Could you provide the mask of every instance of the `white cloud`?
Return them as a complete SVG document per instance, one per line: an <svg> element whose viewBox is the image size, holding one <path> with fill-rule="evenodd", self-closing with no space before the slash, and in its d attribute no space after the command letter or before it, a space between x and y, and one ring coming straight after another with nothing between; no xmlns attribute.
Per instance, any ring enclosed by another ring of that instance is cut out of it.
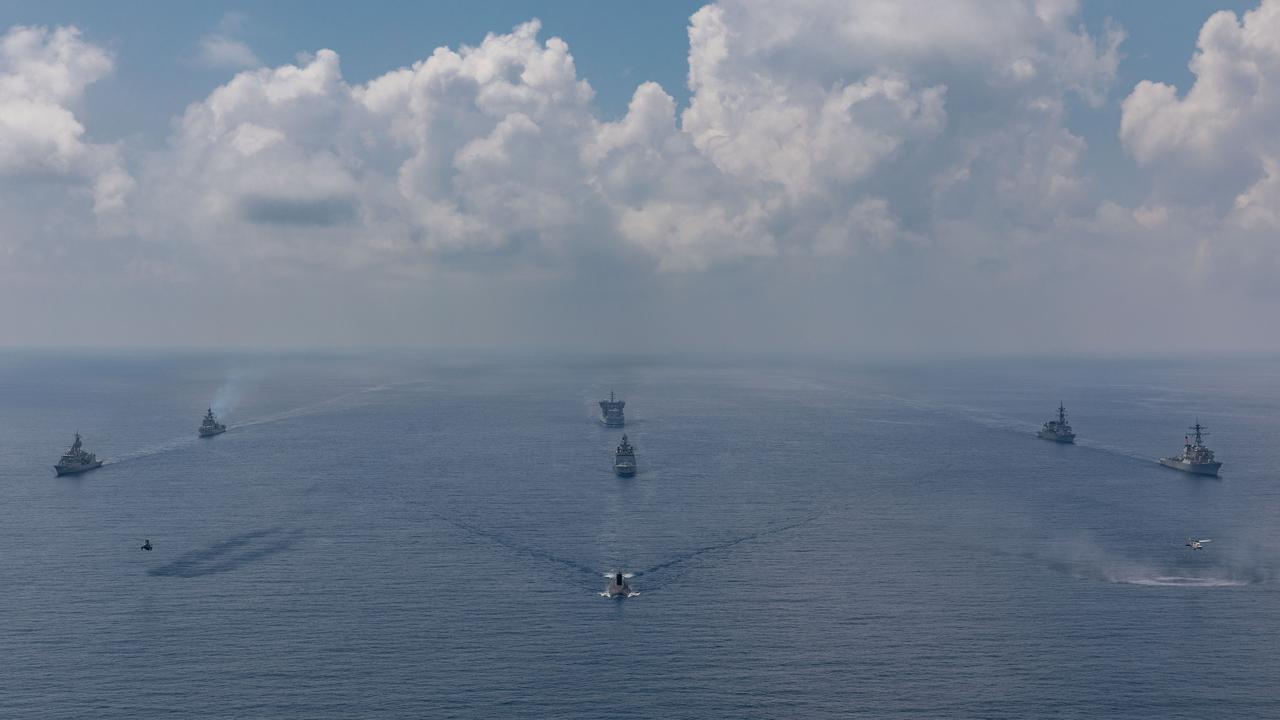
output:
<svg viewBox="0 0 1280 720"><path fill-rule="evenodd" d="M215 32L205 35L200 39L195 62L209 68L225 68L239 70L261 67L263 64L246 42L238 37L243 33L248 23L248 18L240 13L232 12L224 15Z"/></svg>
<svg viewBox="0 0 1280 720"><path fill-rule="evenodd" d="M1237 279L1237 284L1250 285L1245 277L1270 276L1280 263L1280 249L1275 246L1274 233L1280 226L1280 136L1275 129L1280 113L1280 0L1263 0L1257 8L1239 17L1228 11L1216 12L1204 22L1190 66L1196 80L1183 95L1166 83L1142 80L1123 102L1120 135L1126 149L1154 178L1150 205L1175 205L1195 214L1194 231L1200 239L1196 265L1205 273L1216 271Z"/></svg>
<svg viewBox="0 0 1280 720"><path fill-rule="evenodd" d="M86 87L110 73L113 68L111 57L99 48L83 41L80 32L74 28L48 28L16 26L0 37L0 173L17 173L39 171L66 174L91 175L103 165L102 150L84 142L85 129L75 116L73 106L81 97Z"/></svg>
<svg viewBox="0 0 1280 720"><path fill-rule="evenodd" d="M590 85L578 76L568 46L556 37L540 42L537 21L485 38L477 47L439 48L426 59L355 86L343 80L337 53L325 49L293 65L244 72L187 110L166 154L152 162L145 194L191 238L212 233L240 238L260 253L272 242L287 255L304 250L312 261L418 263L465 253L515 253L548 260L612 245L642 250L663 270L692 270L749 259L890 249L896 241L927 242L953 213L991 212L993 226L1045 223L1087 193L1076 166L1085 144L1064 126L1067 93L1098 103L1114 74L1120 32L1097 40L1078 29L1074 4L1041 2L967 3L812 2L786 7L728 0L699 10L690 23L690 105L678 118L674 101L658 84L642 83L623 119L603 123L592 113Z"/></svg>
<svg viewBox="0 0 1280 720"><path fill-rule="evenodd" d="M679 302L692 297L731 308L720 333L727 338L767 314L788 331L805 308L839 307L838 318L814 309L807 332L822 336L868 307L893 306L868 327L909 342L917 324L945 342L990 348L1056 340L1060 327L1100 342L1137 342L1136 323L1158 338L1173 336L1181 320L1164 310L1176 299L1212 285L1223 268L1263 279L1280 267L1273 237L1280 217L1280 150L1276 134L1280 0L1268 0L1242 18L1223 12L1206 21L1192 65L1197 82L1184 93L1160 83L1141 82L1124 102L1120 138L1138 164L1136 183L1154 188L1129 206L1103 198L1086 138L1069 125L1070 108L1106 105L1119 61L1120 29L1085 30L1076 3L1047 0L866 0L861 2L724 0L698 10L689 26L689 105L683 108L658 83L641 83L621 118L602 120L568 46L531 22L467 46L439 48L420 61L357 84L345 79L338 53L322 49L279 67L261 67L247 47L223 47L222 67L247 68L186 108L163 147L130 158L135 180L115 147L91 143L79 109L86 87L112 71L111 57L72 30L11 29L0 53L0 219L38 241L0 246L5 277L30 277L37 245L55 265L95 242L96 260L138 281L184 283L225 272L247 296L264 287L272 298L321 287L338 295L383 292L383 308L398 308L402 291L450 305L459 291L494 314L527 312L512 286L564 289L608 280L610 291L684 315L694 338L719 319ZM242 19L233 18L208 37L240 38ZM296 283L255 282L256 272L292 276ZM1043 301L1046 292L1074 298L1069 309Z"/></svg>
<svg viewBox="0 0 1280 720"><path fill-rule="evenodd" d="M217 68L247 69L261 66L261 62L249 46L244 41L223 35L215 34L201 38L197 58L198 62L206 67Z"/></svg>
<svg viewBox="0 0 1280 720"><path fill-rule="evenodd" d="M1280 1L1264 0L1259 7L1240 18L1228 10L1215 13L1204 23L1190 67L1197 78L1184 97L1179 97L1177 89L1165 83L1141 81L1124 102L1120 134L1127 148L1141 164L1200 169L1207 173L1231 168L1243 171L1256 180L1263 172L1263 157L1275 157L1280 149L1280 138L1273 129L1280 112Z"/></svg>
<svg viewBox="0 0 1280 720"><path fill-rule="evenodd" d="M9 281L36 276L35 267L48 254L83 241L110 236L124 225L127 202L134 185L117 146L90 142L86 128L77 114L86 88L113 72L113 60L107 52L85 40L77 29L14 26L0 36L0 191L4 196L0 206L0 265L19 269L16 273L4 273Z"/></svg>

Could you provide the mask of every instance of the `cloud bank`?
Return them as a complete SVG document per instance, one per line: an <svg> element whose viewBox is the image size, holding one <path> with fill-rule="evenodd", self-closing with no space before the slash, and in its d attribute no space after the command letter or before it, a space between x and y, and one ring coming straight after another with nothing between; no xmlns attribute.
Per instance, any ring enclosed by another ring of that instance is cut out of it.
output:
<svg viewBox="0 0 1280 720"><path fill-rule="evenodd" d="M91 144L73 109L87 86L113 70L110 55L71 29L13 28L5 35L0 75L0 174L56 177L72 198L77 184L93 187L82 235L115 238L136 278L142 267L173 280L192 265L210 273L343 277L356 284L430 283L457 288L474 282L564 285L625 268L659 288L738 295L744 312L794 317L833 302L864 318L852 332L911 344L896 326L911 326L941 343L1019 345L1039 339L1023 332L1044 320L1025 309L1053 291L1083 295L1073 319L1048 308L1060 331L1088 345L1110 343L1167 302L1165 287L1203 289L1218 272L1277 263L1270 238L1280 220L1280 146L1271 127L1280 115L1280 0L1267 0L1241 19L1226 11L1207 18L1191 66L1197 80L1184 95L1165 83L1142 81L1121 102L1114 93L1125 33L1115 24L1087 30L1074 1L808 2L780 6L747 0L724 0L702 7L689 21L687 108L655 82L639 84L623 117L603 119L565 41L544 35L536 20L355 84L344 78L339 52L321 48L291 64L267 68L229 32L205 37L201 51L207 65L247 68L186 108L163 145L122 160L118 148ZM1118 136L1149 187L1131 207L1107 197L1085 162L1089 141L1070 126L1071 112L1099 112L1119 106ZM1119 305L1130 313L1124 321L1092 325L1079 312L1100 313ZM109 231L94 215L115 217Z"/></svg>

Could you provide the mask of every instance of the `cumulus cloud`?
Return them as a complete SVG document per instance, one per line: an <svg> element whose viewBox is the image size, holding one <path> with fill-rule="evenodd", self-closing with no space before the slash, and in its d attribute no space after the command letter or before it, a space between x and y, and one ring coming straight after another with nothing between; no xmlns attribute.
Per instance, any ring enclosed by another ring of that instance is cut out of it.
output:
<svg viewBox="0 0 1280 720"><path fill-rule="evenodd" d="M438 48L417 62L356 83L345 78L339 52L323 48L276 67L264 67L241 40L243 19L232 15L205 39L205 62L238 71L175 118L167 140L124 160L116 147L92 143L78 108L86 88L112 71L111 57L70 29L13 28L4 36L0 57L0 218L58 218L28 228L55 259L83 249L60 245L62 237L96 241L101 262L140 282L188 283L221 270L243 290L313 291L337 295L384 292L383 309L428 292L445 305L464 295L494 316L541 306L546 294L607 281L609 296L681 315L692 338L714 325L725 339L773 318L773 333L822 339L861 310L893 305L865 325L880 338L1015 348L1073 333L1100 342L1130 342L1139 323L1158 338L1174 336L1181 319L1164 310L1185 293L1213 287L1215 269L1243 269L1258 279L1280 268L1273 237L1280 217L1280 150L1269 123L1279 115L1280 0L1267 0L1243 17L1221 12L1206 20L1192 64L1196 82L1183 92L1162 83L1140 82L1123 102L1119 138L1137 166L1126 203L1106 196L1097 158L1069 119L1110 104L1124 33L1110 23L1086 29L1076 3L1068 0L861 0L802 0L782 6L757 0L721 0L701 8L688 21L688 105L654 82L640 82L622 116L602 119L567 44L532 21L468 45ZM1041 303L1047 291L1077 299L1052 322L1018 308ZM607 323L613 308L590 307L592 327ZM7 252L0 262L31 268L31 256ZM568 314L584 306L576 296L555 307Z"/></svg>
<svg viewBox="0 0 1280 720"><path fill-rule="evenodd" d="M114 67L110 56L100 48L85 42L76 28L49 28L16 26L0 37L0 173L17 173L41 171L62 174L92 175L103 169L102 149L84 142L85 128L76 118L72 108L80 99L86 87L110 73Z"/></svg>
<svg viewBox="0 0 1280 720"><path fill-rule="evenodd" d="M1267 162L1280 157L1280 140L1274 130L1276 116L1280 116L1280 1L1264 0L1258 8L1238 17L1228 10L1215 13L1204 23L1190 67L1196 78L1191 88L1180 98L1177 89L1168 84L1142 80L1124 101L1120 135L1126 147L1142 165L1197 170L1206 178L1227 175L1237 183L1264 180Z"/></svg>
<svg viewBox="0 0 1280 720"><path fill-rule="evenodd" d="M1280 137L1274 129L1280 113L1280 0L1263 0L1258 7L1239 16L1227 10L1212 14L1202 26L1190 67L1196 79L1183 95L1172 85L1146 80L1138 83L1123 103L1120 136L1126 149L1141 166L1150 170L1154 179L1149 205L1177 207L1186 220L1171 230L1175 233L1192 233L1197 239L1196 265L1206 273L1217 269L1238 279L1269 277L1280 265L1280 257L1273 239L1280 224Z"/></svg>
<svg viewBox="0 0 1280 720"><path fill-rule="evenodd" d="M15 267L37 258L42 244L64 244L111 234L124 225L128 198L136 185L115 145L93 143L77 112L86 88L113 72L113 60L107 52L85 40L78 29L14 26L0 36L0 194L4 194L0 206L0 259ZM31 276L31 267L19 276Z"/></svg>
<svg viewBox="0 0 1280 720"><path fill-rule="evenodd" d="M244 41L223 35L216 34L203 37L200 41L197 59L203 65L213 68L226 68L241 69L261 66L261 62L249 46Z"/></svg>
<svg viewBox="0 0 1280 720"><path fill-rule="evenodd" d="M343 79L338 53L324 49L294 65L248 70L188 108L166 152L149 165L147 197L190 237L231 235L257 252L352 262L425 262L475 253L524 255L552 262L583 252L642 252L661 270L688 271L762 258L892 252L896 243L949 245L943 235L951 216L983 211L1018 226L1044 223L1083 198L1089 185L1076 169L1085 142L1065 128L1066 97L1099 103L1115 74L1119 30L1095 38L1079 28L1074 4L1061 2L953 2L941 11L929 2L807 2L785 8L762 2L729 0L702 8L689 22L689 107L678 113L673 98L655 82L639 85L624 118L604 123L591 111L592 89L577 73L568 45L556 37L541 41L536 20L459 49L440 48L421 61L357 85Z"/></svg>
<svg viewBox="0 0 1280 720"><path fill-rule="evenodd" d="M216 31L202 37L199 42L196 60L199 64L209 68L226 68L238 70L260 67L262 63L247 43L238 37L247 25L247 18L242 14L233 12L225 15L219 23Z"/></svg>

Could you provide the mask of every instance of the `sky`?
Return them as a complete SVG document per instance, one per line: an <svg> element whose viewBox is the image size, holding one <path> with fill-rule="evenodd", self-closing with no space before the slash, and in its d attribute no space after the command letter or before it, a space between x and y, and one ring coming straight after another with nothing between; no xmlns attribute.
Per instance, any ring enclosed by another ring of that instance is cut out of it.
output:
<svg viewBox="0 0 1280 720"><path fill-rule="evenodd" d="M906 356L1277 352L1280 336L1269 332L1280 298L1280 2L925 0L481 3L104 3L43 1L0 5L0 347L410 348L642 353L683 351Z"/></svg>

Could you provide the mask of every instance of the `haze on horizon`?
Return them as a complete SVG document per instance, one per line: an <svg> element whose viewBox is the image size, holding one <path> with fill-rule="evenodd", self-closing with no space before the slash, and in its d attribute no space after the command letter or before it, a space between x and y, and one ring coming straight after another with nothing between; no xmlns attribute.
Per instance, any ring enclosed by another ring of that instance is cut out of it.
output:
<svg viewBox="0 0 1280 720"><path fill-rule="evenodd" d="M1168 4L1153 2L812 0L789 4L725 0L704 5L496 4L462 14L451 6L274 3L261 9L221 2L163 12L163 4L15 3L0 11L0 346L92 346L514 348L628 352L729 350L905 354L1273 352L1280 342L1269 329L1280 295L1280 1Z"/></svg>

